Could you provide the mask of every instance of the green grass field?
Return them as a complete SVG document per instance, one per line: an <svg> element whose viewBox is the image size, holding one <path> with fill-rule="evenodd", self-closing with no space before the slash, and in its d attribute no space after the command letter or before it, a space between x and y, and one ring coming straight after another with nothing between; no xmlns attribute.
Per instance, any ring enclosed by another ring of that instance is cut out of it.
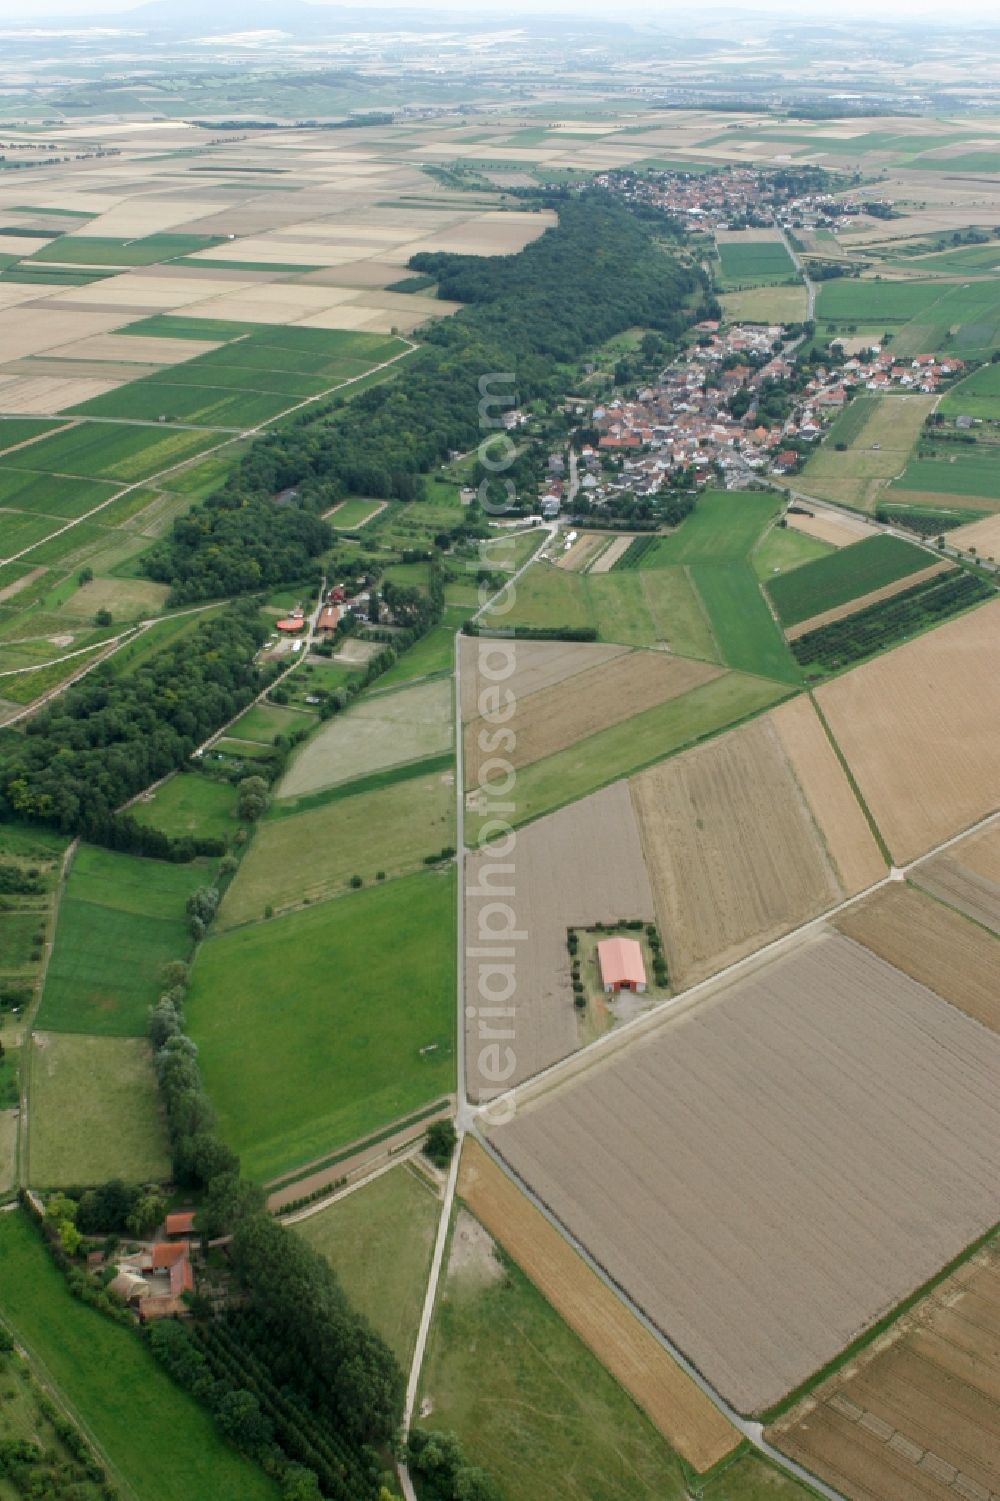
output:
<svg viewBox="0 0 1000 1501"><path fill-rule="evenodd" d="M896 482L888 488L890 493L895 489L967 496L977 496L1000 502L1000 448L985 446L960 450L945 457L911 459Z"/></svg>
<svg viewBox="0 0 1000 1501"><path fill-rule="evenodd" d="M37 1365L40 1378L54 1385L60 1398L98 1443L113 1468L112 1479L129 1501L220 1501L223 1497L239 1497L241 1501L276 1501L278 1491L260 1470L223 1443L207 1411L174 1384L136 1335L73 1297L35 1230L22 1211L0 1215L0 1314Z"/></svg>
<svg viewBox="0 0 1000 1501"><path fill-rule="evenodd" d="M87 235L83 230L59 238L38 250L29 259L34 262L56 262L78 265L115 266L141 266L154 264L211 247L219 243L219 237L159 233L136 239L123 240Z"/></svg>
<svg viewBox="0 0 1000 1501"><path fill-rule="evenodd" d="M277 913L344 893L355 874L369 886L381 871L389 878L421 867L426 857L454 844L454 777L445 771L399 782L378 790L364 792L285 818L266 820L261 824L220 909L219 924L225 928L262 919L267 904Z"/></svg>
<svg viewBox="0 0 1000 1501"><path fill-rule="evenodd" d="M235 814L236 790L232 784L195 774L176 774L163 784L148 798L133 805L129 811L137 822L159 829L171 837L195 836L231 839L239 827Z"/></svg>
<svg viewBox="0 0 1000 1501"><path fill-rule="evenodd" d="M573 1497L577 1501L681 1501L688 1495L682 1463L649 1421L516 1266L506 1257L498 1264L485 1244L460 1261L452 1260L436 1308L422 1376L421 1395L432 1403L432 1412L420 1425L456 1432L470 1461L487 1469L502 1489L505 1501L539 1501L540 1497Z"/></svg>
<svg viewBox="0 0 1000 1501"><path fill-rule="evenodd" d="M699 498L694 512L672 533L659 539L642 559L642 571L674 564L732 562L746 558L763 532L782 507L781 497L763 493L727 491L705 491Z"/></svg>
<svg viewBox="0 0 1000 1501"><path fill-rule="evenodd" d="M454 875L435 872L410 876L210 939L200 948L186 1007L190 1033L198 1045L201 1068L225 1138L239 1151L248 1175L265 1181L375 1130L452 1090L454 1063Z"/></svg>
<svg viewBox="0 0 1000 1501"><path fill-rule="evenodd" d="M728 665L741 671L791 684L801 683L801 673L768 606L752 569L746 561L721 565L691 564L691 572L694 583L709 618L724 661Z"/></svg>
<svg viewBox="0 0 1000 1501"><path fill-rule="evenodd" d="M190 423L204 427L242 430L267 420L292 405L297 397L253 390L232 390L227 388L172 382L165 377L136 380L66 410L73 415Z"/></svg>
<svg viewBox="0 0 1000 1501"><path fill-rule="evenodd" d="M37 1188L100 1183L116 1177L135 1183L167 1179L170 1167L165 1134L148 1044L141 1038L71 1035L37 1032L31 1054L29 1182Z"/></svg>
<svg viewBox="0 0 1000 1501"><path fill-rule="evenodd" d="M417 1333L440 1210L439 1202L425 1181L404 1163L334 1204L301 1222L294 1230L332 1265L353 1308L365 1316L390 1346L405 1371L409 1366Z"/></svg>
<svg viewBox="0 0 1000 1501"><path fill-rule="evenodd" d="M355 496L346 499L338 505L328 519L335 528L343 530L352 530L365 525L383 507L384 501Z"/></svg>
<svg viewBox="0 0 1000 1501"><path fill-rule="evenodd" d="M38 1400L43 1390L33 1379L29 1363L17 1350L0 1354L0 1378L3 1388L3 1400L0 1406L0 1452L9 1444L25 1442L37 1445L41 1452L32 1468L32 1484L38 1486L37 1494L45 1495L52 1501L63 1501L71 1496L74 1501L101 1501L101 1482L88 1479L83 1465L60 1438L51 1419L44 1414ZM8 1476L0 1480L0 1494L4 1501L14 1501L22 1492L15 1490Z"/></svg>
<svg viewBox="0 0 1000 1501"><path fill-rule="evenodd" d="M793 691L788 684L732 671L675 699L637 715L519 770L514 794L515 810L510 817L513 824L522 824L562 806L768 707ZM465 815L465 841L472 845L484 820L475 814Z"/></svg>
<svg viewBox="0 0 1000 1501"><path fill-rule="evenodd" d="M377 680L377 686L380 690L401 685L419 678L451 672L454 659L454 630L444 625L435 627L400 657L390 670Z"/></svg>
<svg viewBox="0 0 1000 1501"><path fill-rule="evenodd" d="M763 581L830 554L834 549L830 544L787 526L775 526L765 536L753 552L751 560L757 578Z"/></svg>
<svg viewBox="0 0 1000 1501"><path fill-rule="evenodd" d="M80 422L71 427L42 438L28 448L0 455L0 468L23 469L29 460L34 471L95 478L103 477L127 483L141 479L195 455L218 440L210 434L180 429L163 430L135 426Z"/></svg>
<svg viewBox="0 0 1000 1501"><path fill-rule="evenodd" d="M726 288L760 285L790 280L797 275L795 266L784 244L780 240L770 241L727 242L717 246L721 264L723 284Z"/></svg>
<svg viewBox="0 0 1000 1501"><path fill-rule="evenodd" d="M906 281L896 282L840 278L821 283L816 301L816 318L818 322L887 323L904 323L925 312L943 296L945 285L937 281Z"/></svg>
<svg viewBox="0 0 1000 1501"><path fill-rule="evenodd" d="M481 619L485 625L556 629L561 627L576 628L596 625L584 576L542 561L530 567L517 581L513 588L515 602L507 614L486 611ZM510 596L503 596L500 602L502 612Z"/></svg>
<svg viewBox="0 0 1000 1501"><path fill-rule="evenodd" d="M769 581L768 591L779 618L785 626L790 626L869 593L930 565L934 560L924 549L904 540L883 533L859 541Z"/></svg>
<svg viewBox="0 0 1000 1501"><path fill-rule="evenodd" d="M944 416L956 416L965 414L987 420L1000 420L1000 364L990 364L981 367L946 392L939 403L938 410Z"/></svg>
<svg viewBox="0 0 1000 1501"><path fill-rule="evenodd" d="M229 729L228 734L234 738L254 741L269 746L273 744L277 735L289 735L292 731L303 728L310 729L317 727L318 720L315 714L266 703L253 704Z"/></svg>
<svg viewBox="0 0 1000 1501"><path fill-rule="evenodd" d="M16 444L26 443L31 440L51 431L60 425L57 420L43 418L5 417L0 418L0 450L5 450Z"/></svg>
<svg viewBox="0 0 1000 1501"><path fill-rule="evenodd" d="M118 1036L141 1036L145 1031L147 1010L162 990L160 976L164 963L187 955L191 945L184 909L187 896L198 886L210 882L213 868L202 862L175 865L81 845L75 857L60 906L54 944L37 1023L48 1030Z"/></svg>

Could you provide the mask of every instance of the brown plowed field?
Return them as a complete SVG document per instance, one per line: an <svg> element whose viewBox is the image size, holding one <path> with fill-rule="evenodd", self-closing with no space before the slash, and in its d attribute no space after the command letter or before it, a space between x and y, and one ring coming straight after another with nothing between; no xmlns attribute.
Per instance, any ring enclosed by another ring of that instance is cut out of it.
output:
<svg viewBox="0 0 1000 1501"><path fill-rule="evenodd" d="M836 903L845 894L770 715L640 773L631 784L673 986L687 986L719 970Z"/></svg>
<svg viewBox="0 0 1000 1501"><path fill-rule="evenodd" d="M809 696L799 696L778 707L769 717L805 796L837 870L845 895L853 895L883 878L887 868L860 804L850 785Z"/></svg>
<svg viewBox="0 0 1000 1501"><path fill-rule="evenodd" d="M640 1406L676 1451L701 1473L732 1451L741 1437L658 1342L499 1167L475 1140L465 1137L457 1190L472 1212L515 1261L553 1307Z"/></svg>
<svg viewBox="0 0 1000 1501"><path fill-rule="evenodd" d="M469 720L480 715L479 694L485 688L508 689L520 700L577 674L625 655L630 648L617 644L532 641L501 641L463 636L461 640L461 695L463 720ZM508 663L513 663L511 672L507 672Z"/></svg>
<svg viewBox="0 0 1000 1501"><path fill-rule="evenodd" d="M579 534L572 544L562 552L556 560L555 566L569 571L580 572L608 545L609 539L606 533L596 532L585 532Z"/></svg>
<svg viewBox="0 0 1000 1501"><path fill-rule="evenodd" d="M787 524L790 528L828 543L838 548L852 544L861 536L872 535L872 528L862 521L840 516L832 512L818 510L814 515L806 515L792 512L786 513Z"/></svg>
<svg viewBox="0 0 1000 1501"><path fill-rule="evenodd" d="M978 834L969 837L915 870L912 877L919 886L1000 935L1000 823Z"/></svg>
<svg viewBox="0 0 1000 1501"><path fill-rule="evenodd" d="M478 966L492 958L473 951L490 943L479 941L480 918L494 928L507 920L483 910L499 901L508 904L524 937L508 945L514 952L513 960L498 955L498 962L513 963L515 989L509 1002L515 1013L510 1023L514 1036L502 1042L511 1049L516 1065L504 1080L488 1078L485 1070L494 1066L485 1055L481 1020L474 1014L467 1018L467 1086L472 1097L520 1082L575 1050L579 1043L567 945L567 928L632 918L653 919L653 905L636 823L625 782L620 782L518 830L513 854L503 858L487 850L468 856L466 867L467 1006L473 1010L482 1003L479 984L493 985Z"/></svg>
<svg viewBox="0 0 1000 1501"><path fill-rule="evenodd" d="M515 768L524 766L576 743L586 737L687 692L721 674L723 669L703 662L669 656L664 653L637 651L590 669L553 686L519 699L515 711L505 724L515 737L514 747L503 754ZM480 750L480 732L491 738L497 727L481 719L470 722L465 733L465 787L477 786L481 761L495 757L496 750Z"/></svg>
<svg viewBox="0 0 1000 1501"><path fill-rule="evenodd" d="M997 746L1000 741L1000 600L995 600L839 677L815 690L817 699L896 863L909 862L993 812L1000 801Z"/></svg>
<svg viewBox="0 0 1000 1501"><path fill-rule="evenodd" d="M982 557L992 557L1000 553L1000 514L956 528L948 534L947 540L952 546L965 550L973 546Z"/></svg>
<svg viewBox="0 0 1000 1501"><path fill-rule="evenodd" d="M988 1501L1000 1494L1000 1376L995 1355L1000 1344L1000 1256L994 1243L958 1270L845 1369L819 1387L808 1403L801 1404L767 1432L771 1442L855 1501Z"/></svg>
<svg viewBox="0 0 1000 1501"><path fill-rule="evenodd" d="M1000 1039L852 941L829 931L671 1016L630 1046L525 1105L513 1121L490 1132L494 1145L610 1275L736 1407L745 1413L766 1409L806 1379L996 1221L1000 1146Z"/></svg>
<svg viewBox="0 0 1000 1501"><path fill-rule="evenodd" d="M996 1032L1000 1032L1000 943L974 923L920 891L901 883L893 883L837 917L836 928Z"/></svg>
<svg viewBox="0 0 1000 1501"><path fill-rule="evenodd" d="M868 592L849 601L813 616L787 629L785 633L787 640L791 641L811 631L855 613L865 608L902 592L942 573L953 571L956 567L951 561L941 560L882 587Z"/></svg>

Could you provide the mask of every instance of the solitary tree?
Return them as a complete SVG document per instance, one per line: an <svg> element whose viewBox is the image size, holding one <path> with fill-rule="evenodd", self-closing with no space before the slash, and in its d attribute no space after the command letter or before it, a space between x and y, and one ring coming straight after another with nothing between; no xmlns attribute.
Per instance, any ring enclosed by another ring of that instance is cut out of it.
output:
<svg viewBox="0 0 1000 1501"><path fill-rule="evenodd" d="M238 787L237 814L242 819L253 822L259 819L268 808L269 798L267 783L262 777L254 775L241 780Z"/></svg>

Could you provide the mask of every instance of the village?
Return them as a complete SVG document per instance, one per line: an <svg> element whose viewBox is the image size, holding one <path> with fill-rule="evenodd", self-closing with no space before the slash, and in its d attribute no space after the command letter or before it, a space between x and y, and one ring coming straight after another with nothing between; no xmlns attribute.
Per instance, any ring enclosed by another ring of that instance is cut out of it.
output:
<svg viewBox="0 0 1000 1501"><path fill-rule="evenodd" d="M925 354L903 359L878 343L848 352L850 341L832 340L827 361L802 372L792 359L800 338L779 325L721 324L706 320L695 327L695 341L652 383L634 394L592 405L580 396L571 397L564 408L576 424L574 453L551 455L538 502L542 516L552 519L562 510L585 515L631 495L640 501L667 488L700 488L711 482L732 489L798 470L839 411L858 393L889 391L935 393L943 383L964 373L964 362L954 356Z"/></svg>
<svg viewBox="0 0 1000 1501"><path fill-rule="evenodd" d="M835 226L839 218L856 216L865 210L862 201L835 197L827 186L844 186L822 169L797 165L777 170L737 164L709 172L648 171L641 174L629 171L607 171L596 178L597 183L630 202L649 204L681 218L689 228L764 227L778 224L798 228L827 228Z"/></svg>

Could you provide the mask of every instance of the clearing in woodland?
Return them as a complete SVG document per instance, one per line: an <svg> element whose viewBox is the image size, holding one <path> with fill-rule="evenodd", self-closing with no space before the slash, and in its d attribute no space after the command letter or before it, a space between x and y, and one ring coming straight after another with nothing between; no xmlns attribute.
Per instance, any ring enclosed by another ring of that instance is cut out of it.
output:
<svg viewBox="0 0 1000 1501"><path fill-rule="evenodd" d="M820 686L815 696L896 864L909 862L993 812L997 805L996 748L1000 734L1000 697L994 689L1000 678L1000 600L994 600Z"/></svg>
<svg viewBox="0 0 1000 1501"><path fill-rule="evenodd" d="M996 1222L995 1182L1000 1166L1000 1101L993 1083L1000 1064L1000 1039L855 943L827 931L687 1007L672 1008L659 1024L554 1090L522 1098L516 1118L489 1131L492 1144L615 1280L739 1411L768 1410ZM933 1102L933 1130L927 1130L928 1102Z"/></svg>

